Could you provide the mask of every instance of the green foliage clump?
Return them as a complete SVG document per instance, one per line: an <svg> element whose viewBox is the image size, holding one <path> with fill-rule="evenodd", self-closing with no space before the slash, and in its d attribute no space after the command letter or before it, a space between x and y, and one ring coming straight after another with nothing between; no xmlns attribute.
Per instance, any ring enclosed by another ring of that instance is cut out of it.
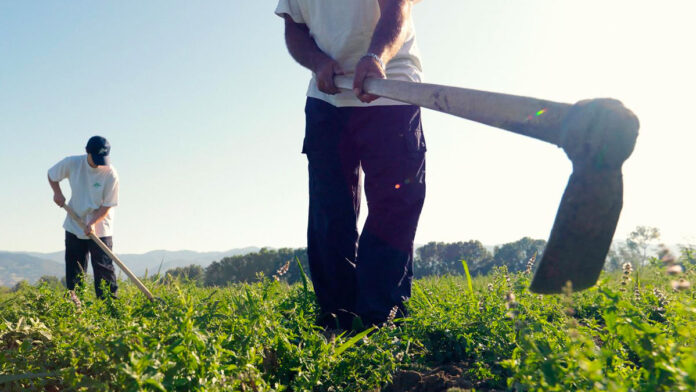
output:
<svg viewBox="0 0 696 392"><path fill-rule="evenodd" d="M169 281L178 280L189 282L191 282L197 285L202 285L204 281L205 274L205 270L202 266L198 265L190 265L183 267L179 267L172 269L166 271L165 276L165 280Z"/></svg>
<svg viewBox="0 0 696 392"><path fill-rule="evenodd" d="M11 391L30 390L132 390L351 391L380 390L404 373L425 375L431 369L454 364L463 370L461 377L478 390L555 391L582 390L633 391L696 390L696 291L688 283L696 281L696 269L684 259L685 270L677 276L667 276L668 268L656 262L640 270L605 274L595 288L574 294L570 286L565 295L541 296L528 292L530 273L513 273L503 267L469 281L463 276L450 276L417 280L408 304L409 317L359 332L324 331L313 325L319 311L310 284L289 285L281 273L273 280L260 275L255 283L234 284L223 287L202 287L192 282L158 280L145 282L162 301L150 302L132 285L121 281L118 299L97 300L90 289L80 289L72 296L51 281L0 295L0 389ZM302 275L296 262L285 273Z"/></svg>
<svg viewBox="0 0 696 392"><path fill-rule="evenodd" d="M414 275L419 278L428 276L449 274L453 275L462 273L461 260L466 260L476 271L480 266L492 264L493 256L484 246L480 241L472 240L471 241L450 243L438 242L430 242L423 246L416 249L417 260L414 264Z"/></svg>
<svg viewBox="0 0 696 392"><path fill-rule="evenodd" d="M462 274L461 260L466 260L473 275L481 275L490 273L494 268L504 266L511 272L525 271L527 261L535 255L541 255L546 245L546 240L537 240L525 237L517 241L503 244L494 248L492 253L486 249L480 241L473 240L465 242L446 243L440 242L431 242L421 247L416 250L417 259L414 265L414 275L418 278L431 276L454 275Z"/></svg>
<svg viewBox="0 0 696 392"><path fill-rule="evenodd" d="M304 267L304 271L309 271L308 267L307 254L306 248L296 249L285 248L274 250L263 248L258 252L224 258L218 262L214 262L209 266L205 270L204 282L206 286L223 286L233 283L243 283L257 281L256 277L260 273L266 276L272 276L277 270L280 267L289 261L300 260ZM301 272L296 268L289 270L285 276L286 281L292 284L301 281Z"/></svg>

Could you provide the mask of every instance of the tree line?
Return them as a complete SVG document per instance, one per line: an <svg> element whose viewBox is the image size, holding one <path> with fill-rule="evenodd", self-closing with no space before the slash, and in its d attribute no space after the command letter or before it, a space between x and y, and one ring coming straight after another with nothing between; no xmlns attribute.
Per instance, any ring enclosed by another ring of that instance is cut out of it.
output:
<svg viewBox="0 0 696 392"><path fill-rule="evenodd" d="M526 271L529 260L535 255L542 256L547 241L525 237L519 240L490 248L485 247L480 241L474 240L450 243L440 242L430 242L416 249L414 257L414 278L421 278L429 276L455 275L464 274L462 260L466 261L471 275L485 275L495 267L504 266L511 272ZM307 275L310 276L306 248L287 248L275 249L263 248L257 252L223 258L214 262L205 268L199 265L191 265L168 270L163 277L167 282L178 279L190 281L202 286L223 286L233 283L241 283L257 281L263 276L270 277L281 277L291 284L300 282L302 277L298 261ZM655 250L661 234L656 227L638 226L623 243L615 243L609 253L605 265L605 271L620 270L625 262L632 263L634 269L647 264L653 260L658 261L666 251L664 247ZM688 245L681 247L681 261L688 264L696 264L696 246ZM60 279L52 276L44 276L38 282L54 285L65 285L65 278ZM13 290L17 290L28 282L19 282Z"/></svg>
<svg viewBox="0 0 696 392"><path fill-rule="evenodd" d="M494 247L491 253L480 241L454 242L456 243L431 242L417 249L415 253L414 268L414 278L452 274L463 274L462 260L465 260L472 275L486 274L497 266L507 266L508 270L515 272L524 270L529 259L536 254L542 254L546 241L525 237L517 241ZM240 283L256 281L261 276L271 277L281 275L284 280L291 284L301 281L301 272L297 263L298 259L306 274L310 276L306 248L293 249L289 248L275 249L262 248L259 252L227 257L212 263L206 268L196 265L172 269L165 272L168 279L179 279L192 281L204 286L222 286L232 283ZM280 269L289 263L289 268L284 272Z"/></svg>

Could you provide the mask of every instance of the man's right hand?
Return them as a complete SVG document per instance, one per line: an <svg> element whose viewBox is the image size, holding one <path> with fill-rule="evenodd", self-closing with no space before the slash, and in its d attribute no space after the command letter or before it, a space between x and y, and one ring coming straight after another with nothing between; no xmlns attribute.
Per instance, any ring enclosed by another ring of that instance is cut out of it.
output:
<svg viewBox="0 0 696 392"><path fill-rule="evenodd" d="M344 71L340 67L339 63L327 56L319 65L316 70L317 86L320 91L327 94L332 95L339 93L340 89L334 85L334 75L343 75Z"/></svg>
<svg viewBox="0 0 696 392"><path fill-rule="evenodd" d="M65 197L61 194L54 193L53 199L54 201L59 207L63 207L65 205L65 201L66 201Z"/></svg>
<svg viewBox="0 0 696 392"><path fill-rule="evenodd" d="M312 71L315 75L318 89L322 92L331 95L341 92L335 85L333 79L337 75L343 75L344 73L337 61L336 61L320 49L312 37L306 24L295 22L289 14L283 14L285 22L285 37L289 52L294 59L302 65Z"/></svg>

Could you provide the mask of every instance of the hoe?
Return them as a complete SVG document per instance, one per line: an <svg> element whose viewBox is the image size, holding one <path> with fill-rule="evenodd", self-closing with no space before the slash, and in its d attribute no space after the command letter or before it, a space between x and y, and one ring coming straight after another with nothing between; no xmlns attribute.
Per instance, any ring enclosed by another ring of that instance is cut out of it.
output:
<svg viewBox="0 0 696 392"><path fill-rule="evenodd" d="M367 79L364 90L368 93L431 109L541 140L563 148L574 166L560 204L546 247L529 289L540 294L560 293L569 281L574 291L592 287L596 283L608 253L622 207L623 194L622 163L632 154L638 134L639 124L637 117L617 100L605 98L580 101L572 105L533 98L438 85L379 79ZM340 89L353 89L353 79L346 76L337 76L334 81Z"/></svg>
<svg viewBox="0 0 696 392"><path fill-rule="evenodd" d="M89 238L97 244L126 274L141 291L151 302L157 299L161 301L159 298L154 297L152 293L147 288L135 275L96 235L93 232L89 234ZM85 225L76 213L66 204L62 207L67 211L70 216L79 226L83 230L85 229Z"/></svg>

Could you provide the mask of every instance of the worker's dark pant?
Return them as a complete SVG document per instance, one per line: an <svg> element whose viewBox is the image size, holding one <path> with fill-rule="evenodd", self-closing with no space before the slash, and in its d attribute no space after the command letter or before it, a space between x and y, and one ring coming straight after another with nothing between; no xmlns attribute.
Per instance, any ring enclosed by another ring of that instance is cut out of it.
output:
<svg viewBox="0 0 696 392"><path fill-rule="evenodd" d="M425 195L425 148L419 108L414 106L335 107L321 100L308 98L305 111L307 123L303 151L307 156L309 164L309 192L308 255L311 274L317 298L324 314L337 314L341 327L350 328L351 314L359 315L365 324L384 322L393 306L397 306L404 312L403 301L410 297L413 272L413 242ZM360 166L365 174L365 191L369 212L362 234L358 236L357 223L360 204Z"/></svg>
<svg viewBox="0 0 696 392"><path fill-rule="evenodd" d="M105 298L104 294L102 290L102 282L105 282L112 295L115 295L117 290L117 282L113 263L111 259L95 242L90 239L83 240L71 233L66 231L65 243L66 249L65 253L66 271L66 282L68 290L74 290L75 286L80 283L88 268L87 259L89 253L93 269L96 294L98 298ZM112 250L112 236L99 238Z"/></svg>

